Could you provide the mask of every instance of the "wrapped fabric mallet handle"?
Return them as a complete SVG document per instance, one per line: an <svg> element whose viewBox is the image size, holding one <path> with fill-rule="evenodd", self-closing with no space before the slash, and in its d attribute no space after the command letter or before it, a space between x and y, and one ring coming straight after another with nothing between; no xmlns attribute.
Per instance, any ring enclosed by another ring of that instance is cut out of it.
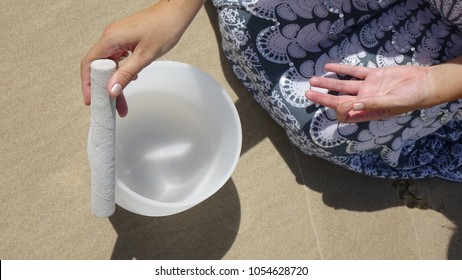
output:
<svg viewBox="0 0 462 280"><path fill-rule="evenodd" d="M92 213L98 217L110 217L115 211L115 136L116 120L115 99L108 95L107 86L109 80L116 70L116 64L113 60L107 59L100 59L92 62L90 67L91 69L91 117L89 141L89 159L91 170L91 205Z"/></svg>

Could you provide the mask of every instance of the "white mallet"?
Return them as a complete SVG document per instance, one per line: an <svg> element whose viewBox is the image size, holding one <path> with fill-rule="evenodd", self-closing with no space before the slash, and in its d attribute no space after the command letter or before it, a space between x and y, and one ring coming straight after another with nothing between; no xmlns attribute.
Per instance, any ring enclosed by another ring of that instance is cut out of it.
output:
<svg viewBox="0 0 462 280"><path fill-rule="evenodd" d="M116 69L116 64L113 60L107 59L101 59L91 62L91 114L89 156L91 171L91 205L92 213L98 217L110 217L115 211L115 130L116 120L115 99L108 95L107 86L108 81L114 73Z"/></svg>

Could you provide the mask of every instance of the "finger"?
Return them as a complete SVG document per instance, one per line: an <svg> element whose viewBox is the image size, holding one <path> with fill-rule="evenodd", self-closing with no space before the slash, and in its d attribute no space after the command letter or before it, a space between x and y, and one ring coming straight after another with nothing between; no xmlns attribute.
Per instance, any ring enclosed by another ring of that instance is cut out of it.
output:
<svg viewBox="0 0 462 280"><path fill-rule="evenodd" d="M366 110L368 111L387 110L391 110L395 111L400 110L408 111L406 104L402 98L402 97L395 95L380 95L378 96L359 98L354 102L353 106L353 110L358 111Z"/></svg>
<svg viewBox="0 0 462 280"><path fill-rule="evenodd" d="M321 93L317 91L312 90L308 90L305 94L305 97L309 100L317 104L328 107L333 108L337 107L338 103L337 97L335 96L329 95L325 93Z"/></svg>
<svg viewBox="0 0 462 280"><path fill-rule="evenodd" d="M125 97L123 93L121 93L116 99L116 108L120 117L124 117L126 116L128 112L128 108L127 103Z"/></svg>
<svg viewBox="0 0 462 280"><path fill-rule="evenodd" d="M112 58L115 60L119 63L121 62L129 56L129 52L125 50L124 50L120 56Z"/></svg>
<svg viewBox="0 0 462 280"><path fill-rule="evenodd" d="M327 94L312 90L308 90L305 94L305 97L311 101L317 104L319 104L323 106L331 108L336 109L339 104L347 101L354 102L356 99L356 97L347 95L338 96Z"/></svg>
<svg viewBox="0 0 462 280"><path fill-rule="evenodd" d="M89 105L90 105L91 99L91 92L90 85L91 87L90 69L90 65L91 61L86 58L84 58L81 62L81 82L82 92L84 104Z"/></svg>
<svg viewBox="0 0 462 280"><path fill-rule="evenodd" d="M109 94L114 97L118 96L122 91L132 80L136 78L138 74L145 66L149 64L151 60L147 57L143 55L139 55L136 50L132 55L125 59L124 63L120 65L120 66L108 82Z"/></svg>
<svg viewBox="0 0 462 280"><path fill-rule="evenodd" d="M348 119L350 111L351 111L353 106L353 102L349 100L344 102L339 103L337 107L336 108L336 116L338 121L341 122L346 122L347 118Z"/></svg>
<svg viewBox="0 0 462 280"><path fill-rule="evenodd" d="M342 80L330 78L318 77L312 77L309 82L310 82L310 85L317 87L323 88L347 94L351 94L356 95L358 92L360 88L363 81L351 80Z"/></svg>
<svg viewBox="0 0 462 280"><path fill-rule="evenodd" d="M83 100L86 105L90 105L91 101L91 84L90 69L90 65L94 60L104 58L111 58L117 62L117 57L123 55L124 51L116 48L108 47L100 41L94 45L88 52L81 62L81 80ZM108 53L107 49L108 50L112 53Z"/></svg>
<svg viewBox="0 0 462 280"><path fill-rule="evenodd" d="M329 63L325 65L325 70L328 71L343 75L347 75L358 78L359 79L365 79L369 73L374 69L360 66L355 66L346 64L334 63Z"/></svg>
<svg viewBox="0 0 462 280"><path fill-rule="evenodd" d="M338 122L353 123L364 122L377 120L381 120L389 118L396 115L396 114L388 110L378 110L376 111L360 111L358 112L354 111L350 111L350 112L345 120L340 121Z"/></svg>

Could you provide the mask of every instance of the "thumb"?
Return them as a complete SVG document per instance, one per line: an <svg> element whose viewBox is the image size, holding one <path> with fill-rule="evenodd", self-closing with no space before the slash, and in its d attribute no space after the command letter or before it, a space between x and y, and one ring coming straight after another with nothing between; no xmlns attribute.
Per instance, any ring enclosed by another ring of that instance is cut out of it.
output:
<svg viewBox="0 0 462 280"><path fill-rule="evenodd" d="M148 64L146 60L140 59L136 53L134 53L126 59L119 67L108 82L109 96L115 97L119 96L122 91L131 81L135 79L140 71Z"/></svg>
<svg viewBox="0 0 462 280"><path fill-rule="evenodd" d="M366 98L356 100L351 108L355 111L372 110L396 110L403 107L404 103L402 99L398 96L390 95L383 95L381 96L368 97Z"/></svg>
<svg viewBox="0 0 462 280"><path fill-rule="evenodd" d="M347 119L349 114L350 110L352 110L353 104L353 102L349 100L344 102L338 104L338 105L336 108L336 116L338 121L341 122L346 122Z"/></svg>

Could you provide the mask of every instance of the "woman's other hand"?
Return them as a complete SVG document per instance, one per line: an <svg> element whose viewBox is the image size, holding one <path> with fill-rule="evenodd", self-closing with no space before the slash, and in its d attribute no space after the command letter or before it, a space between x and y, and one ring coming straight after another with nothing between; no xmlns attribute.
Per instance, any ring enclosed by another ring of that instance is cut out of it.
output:
<svg viewBox="0 0 462 280"><path fill-rule="evenodd" d="M347 75L358 79L348 80L342 80L319 77L315 77L311 78L310 83L312 86L340 92L338 96L322 93L312 90L306 91L306 97L310 100L319 104L336 110L337 118L339 122L360 122L387 118L418 109L434 106L440 102L433 89L432 79L429 78L429 71L430 67L410 66L399 66L384 68L370 68L340 64L326 64L325 70L342 75Z"/></svg>

